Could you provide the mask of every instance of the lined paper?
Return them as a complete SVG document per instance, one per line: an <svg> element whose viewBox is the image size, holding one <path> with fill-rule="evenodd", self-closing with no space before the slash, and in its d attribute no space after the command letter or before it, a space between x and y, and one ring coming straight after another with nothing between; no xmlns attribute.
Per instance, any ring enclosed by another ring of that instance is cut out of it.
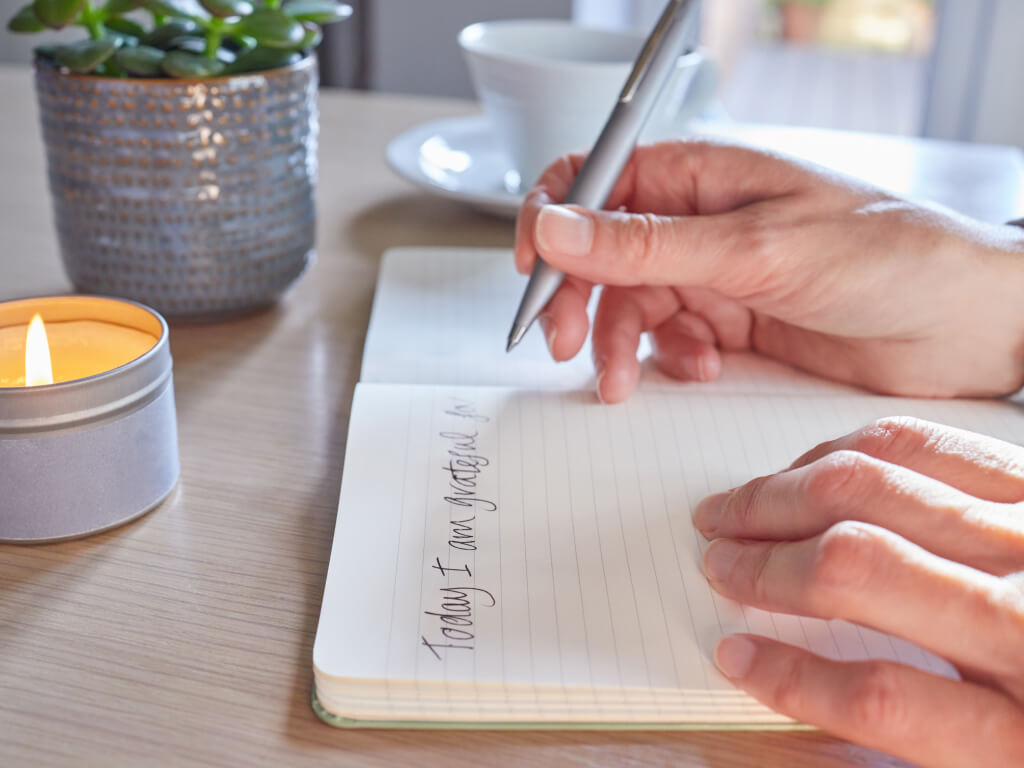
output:
<svg viewBox="0 0 1024 768"><path fill-rule="evenodd" d="M594 376L589 339L575 359L556 364L551 360L540 328L533 328L511 354L505 352L508 332L527 279L515 272L511 250L440 248L397 248L384 253L365 347L360 378L361 382L526 387L532 389L594 389ZM780 393L850 391L845 387L798 371L754 354L725 354L720 378L713 383L680 383L657 372L652 365L645 365L641 387L698 388L718 392ZM644 360L651 350L645 337L637 356Z"/></svg>
<svg viewBox="0 0 1024 768"><path fill-rule="evenodd" d="M602 406L585 392L518 391L509 388L359 384L352 414L339 514L314 655L318 694L336 711L419 719L638 721L773 722L783 720L733 688L711 664L711 649L722 633L755 631L836 659L890 658L941 674L953 674L949 665L907 642L843 622L773 614L735 604L712 591L698 569L705 542L691 525L691 512L701 497L781 469L813 445L890 414L915 415L1024 443L1024 417L1014 404L971 401L921 401L850 395L759 395L654 389L638 393L621 406ZM465 480L464 494L453 504L453 479ZM449 470L453 452L467 469L461 476Z"/></svg>

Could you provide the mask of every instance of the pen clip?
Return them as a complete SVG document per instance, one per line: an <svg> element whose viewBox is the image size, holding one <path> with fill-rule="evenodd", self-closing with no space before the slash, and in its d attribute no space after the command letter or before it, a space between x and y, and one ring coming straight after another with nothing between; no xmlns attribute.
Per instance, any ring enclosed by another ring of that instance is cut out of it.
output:
<svg viewBox="0 0 1024 768"><path fill-rule="evenodd" d="M651 61L682 7L686 4L687 0L670 0L644 45L625 84L619 97L619 103L625 103L631 101Z"/></svg>

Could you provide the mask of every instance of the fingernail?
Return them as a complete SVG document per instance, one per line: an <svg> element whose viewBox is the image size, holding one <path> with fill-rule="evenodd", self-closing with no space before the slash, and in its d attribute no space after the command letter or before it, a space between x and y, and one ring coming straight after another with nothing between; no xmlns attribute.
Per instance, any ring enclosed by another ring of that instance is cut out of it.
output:
<svg viewBox="0 0 1024 768"><path fill-rule="evenodd" d="M702 561L703 574L711 581L724 582L728 580L737 561L742 551L742 544L726 539L716 539L711 542L704 554Z"/></svg>
<svg viewBox="0 0 1024 768"><path fill-rule="evenodd" d="M543 253L557 252L573 256L581 256L589 253L593 244L594 230L593 222L587 217L562 206L549 204L541 208L535 226L535 234L538 245Z"/></svg>
<svg viewBox="0 0 1024 768"><path fill-rule="evenodd" d="M728 494L722 493L704 498L697 506L693 515L693 521L696 528L707 538L713 538L713 534L719 527Z"/></svg>
<svg viewBox="0 0 1024 768"><path fill-rule="evenodd" d="M557 331L556 327L551 316L547 314L543 314L538 317L538 321L541 326L545 336L549 350L554 355L554 342Z"/></svg>
<svg viewBox="0 0 1024 768"><path fill-rule="evenodd" d="M717 667L728 679L741 679L746 676L753 662L757 652L756 644L749 639L741 636L726 636L719 641L714 651L714 660Z"/></svg>
<svg viewBox="0 0 1024 768"><path fill-rule="evenodd" d="M606 404L603 398L601 393L601 389L602 381L605 375L605 371L604 367L600 367L597 369L596 382L596 394L599 400L602 404Z"/></svg>
<svg viewBox="0 0 1024 768"><path fill-rule="evenodd" d="M701 382L708 381L709 377L708 376L707 363L704 356L702 355L697 357L695 363L695 374L696 380Z"/></svg>

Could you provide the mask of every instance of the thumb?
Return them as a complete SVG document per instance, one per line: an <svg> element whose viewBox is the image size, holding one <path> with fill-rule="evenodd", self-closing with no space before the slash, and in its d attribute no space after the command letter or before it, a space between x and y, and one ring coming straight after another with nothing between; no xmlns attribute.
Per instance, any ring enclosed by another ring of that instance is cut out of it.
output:
<svg viewBox="0 0 1024 768"><path fill-rule="evenodd" d="M756 231L751 207L723 214L692 216L669 216L592 210L579 207L548 204L540 209L534 228L534 243L538 252L548 263L566 273L597 283L622 286L644 285L703 286L715 289L724 295L739 298L759 283L758 262L762 271L767 260L758 258L758 247L752 232Z"/></svg>

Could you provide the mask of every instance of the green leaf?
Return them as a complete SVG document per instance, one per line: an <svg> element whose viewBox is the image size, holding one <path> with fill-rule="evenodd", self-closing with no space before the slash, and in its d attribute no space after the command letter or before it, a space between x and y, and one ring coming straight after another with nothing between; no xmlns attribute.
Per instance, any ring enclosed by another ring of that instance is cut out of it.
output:
<svg viewBox="0 0 1024 768"><path fill-rule="evenodd" d="M42 31L46 29L46 25L41 22L35 13L32 4L28 4L19 9L9 21L6 28L11 32L16 33L34 33Z"/></svg>
<svg viewBox="0 0 1024 768"><path fill-rule="evenodd" d="M323 35L319 25L307 21L301 23L305 31L305 35L300 45L301 49L311 49L317 47L323 39Z"/></svg>
<svg viewBox="0 0 1024 768"><path fill-rule="evenodd" d="M108 16L120 15L132 11L141 6L141 0L110 0L102 7Z"/></svg>
<svg viewBox="0 0 1024 768"><path fill-rule="evenodd" d="M198 25L188 20L174 20L155 28L140 38L140 44L163 49L169 48L172 42L178 38L198 31Z"/></svg>
<svg viewBox="0 0 1024 768"><path fill-rule="evenodd" d="M50 60L54 59L58 50L63 47L61 44L52 44L43 44L33 48L33 53L37 56Z"/></svg>
<svg viewBox="0 0 1024 768"><path fill-rule="evenodd" d="M123 34L119 32L108 30L105 36L115 41L117 48L134 46L138 44L138 38L130 35Z"/></svg>
<svg viewBox="0 0 1024 768"><path fill-rule="evenodd" d="M169 48L177 50L181 50L202 56L206 56L206 39L193 36L188 36L173 40ZM224 63L230 63L234 61L236 57L233 52L225 48L218 48L214 57Z"/></svg>
<svg viewBox="0 0 1024 768"><path fill-rule="evenodd" d="M298 48L305 36L305 31L299 22L278 10L260 9L240 21L236 27L239 31L256 39L260 45L273 48L290 49Z"/></svg>
<svg viewBox="0 0 1024 768"><path fill-rule="evenodd" d="M221 45L238 54L255 48L258 44L254 38L243 35L238 35L234 37L225 37Z"/></svg>
<svg viewBox="0 0 1024 768"><path fill-rule="evenodd" d="M54 60L57 65L78 73L83 74L91 72L113 55L118 46L118 41L113 38L107 37L95 40L83 40L61 46L56 52Z"/></svg>
<svg viewBox="0 0 1024 768"><path fill-rule="evenodd" d="M120 48L114 55L114 61L124 70L133 75L147 77L159 76L163 74L162 63L166 53L162 50L154 47L140 46Z"/></svg>
<svg viewBox="0 0 1024 768"><path fill-rule="evenodd" d="M182 18L186 19L195 17L197 8L186 0L141 0L142 6L152 13L163 17Z"/></svg>
<svg viewBox="0 0 1024 768"><path fill-rule="evenodd" d="M213 16L224 18L244 16L250 15L254 9L252 4L247 0L199 0L203 7Z"/></svg>
<svg viewBox="0 0 1024 768"><path fill-rule="evenodd" d="M291 65L301 60L303 56L295 51L269 48L257 47L238 56L235 62L227 67L224 74L236 74L263 71Z"/></svg>
<svg viewBox="0 0 1024 768"><path fill-rule="evenodd" d="M202 78L214 76L221 74L225 67L223 63L217 60L185 51L175 50L166 54L162 62L162 67L165 73L173 77L182 78Z"/></svg>
<svg viewBox="0 0 1024 768"><path fill-rule="evenodd" d="M348 18L353 12L351 6L332 0L292 0L281 7L284 13L300 21L308 21L323 24L341 21Z"/></svg>
<svg viewBox="0 0 1024 768"><path fill-rule="evenodd" d="M34 0L32 7L36 18L48 27L55 29L63 28L76 19L81 8L82 0Z"/></svg>
<svg viewBox="0 0 1024 768"><path fill-rule="evenodd" d="M139 24L129 18L114 16L103 22L103 26L112 31L135 38L141 38L146 34L146 30Z"/></svg>

